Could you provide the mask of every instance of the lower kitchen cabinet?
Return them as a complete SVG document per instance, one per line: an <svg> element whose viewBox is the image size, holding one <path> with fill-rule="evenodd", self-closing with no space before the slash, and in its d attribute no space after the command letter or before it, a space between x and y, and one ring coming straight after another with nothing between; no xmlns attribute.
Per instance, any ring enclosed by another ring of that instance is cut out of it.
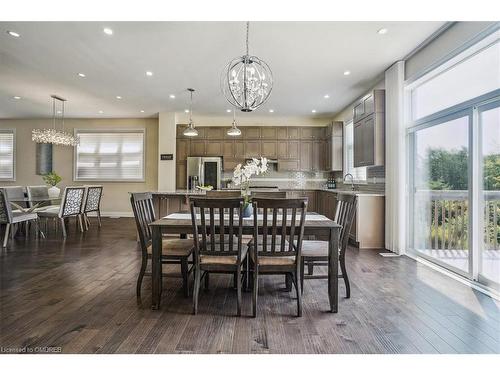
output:
<svg viewBox="0 0 500 375"><path fill-rule="evenodd" d="M179 194L153 194L153 203L156 214L158 218L166 216L172 213L184 211L189 211L189 201L187 195Z"/></svg>
<svg viewBox="0 0 500 375"><path fill-rule="evenodd" d="M385 249L385 196L379 196L359 195L358 199L356 211L350 234L350 239L354 241L360 249Z"/></svg>

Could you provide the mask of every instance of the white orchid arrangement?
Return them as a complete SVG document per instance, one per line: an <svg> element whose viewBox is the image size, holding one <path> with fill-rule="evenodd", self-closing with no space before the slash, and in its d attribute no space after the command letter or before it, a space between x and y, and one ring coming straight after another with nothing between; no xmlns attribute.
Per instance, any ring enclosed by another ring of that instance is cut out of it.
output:
<svg viewBox="0 0 500 375"><path fill-rule="evenodd" d="M245 200L245 207L249 204L250 200L250 193L248 190L251 177L255 175L260 175L266 173L268 169L268 163L267 158L263 157L259 159L253 158L243 166L240 164L237 165L233 173L233 178L232 180L235 186L241 186L242 194Z"/></svg>

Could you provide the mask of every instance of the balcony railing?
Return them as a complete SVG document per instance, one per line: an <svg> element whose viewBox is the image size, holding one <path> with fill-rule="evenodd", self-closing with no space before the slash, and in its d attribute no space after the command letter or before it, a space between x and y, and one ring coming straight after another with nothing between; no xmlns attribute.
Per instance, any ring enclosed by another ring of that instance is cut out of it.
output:
<svg viewBox="0 0 500 375"><path fill-rule="evenodd" d="M415 228L418 233L418 247L427 249L456 250L468 250L468 192L459 190L418 190L415 197L421 202L416 212L419 217L417 223L429 226L427 230L423 228ZM484 250L500 250L500 191L483 191L483 198L484 211L482 216L484 232Z"/></svg>

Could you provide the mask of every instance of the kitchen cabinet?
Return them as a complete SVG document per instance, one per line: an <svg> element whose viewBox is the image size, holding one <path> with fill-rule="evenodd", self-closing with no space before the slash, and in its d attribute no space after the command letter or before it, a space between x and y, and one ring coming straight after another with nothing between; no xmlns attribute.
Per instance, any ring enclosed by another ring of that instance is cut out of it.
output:
<svg viewBox="0 0 500 375"><path fill-rule="evenodd" d="M258 139L253 141L246 141L245 144L245 157L247 158L256 157L260 157L261 153L261 143Z"/></svg>
<svg viewBox="0 0 500 375"><path fill-rule="evenodd" d="M227 128L221 127L209 127L205 128L205 139L223 139L225 131L223 131Z"/></svg>
<svg viewBox="0 0 500 375"><path fill-rule="evenodd" d="M286 197L290 199L297 198L307 197L308 199L308 204L307 211L310 212L317 212L318 208L317 205L317 198L318 192L314 190L290 190L286 192Z"/></svg>
<svg viewBox="0 0 500 375"><path fill-rule="evenodd" d="M238 164L243 164L245 160L241 159L224 159L223 162L223 170L226 172L233 172L235 168Z"/></svg>
<svg viewBox="0 0 500 375"><path fill-rule="evenodd" d="M189 201L187 195L171 194L153 194L153 203L155 211L158 217L163 217L173 213L184 211L184 212L189 211Z"/></svg>
<svg viewBox="0 0 500 375"><path fill-rule="evenodd" d="M260 139L261 135L261 128L257 127L243 127L239 129L243 130L242 131L242 134L244 139Z"/></svg>
<svg viewBox="0 0 500 375"><path fill-rule="evenodd" d="M196 139L198 140L191 140L190 155L188 156L205 156L205 141L200 139Z"/></svg>
<svg viewBox="0 0 500 375"><path fill-rule="evenodd" d="M284 141L278 141L277 144L277 157L280 159L287 159L288 157L288 142Z"/></svg>
<svg viewBox="0 0 500 375"><path fill-rule="evenodd" d="M311 169L314 171L321 171L325 170L325 164L326 146L326 142L324 141L313 141L312 150L312 164Z"/></svg>
<svg viewBox="0 0 500 375"><path fill-rule="evenodd" d="M262 141L261 144L261 155L269 159L276 159L277 157L277 142L275 141Z"/></svg>
<svg viewBox="0 0 500 375"><path fill-rule="evenodd" d="M280 159L299 159L299 141L278 141L277 144L277 157Z"/></svg>
<svg viewBox="0 0 500 375"><path fill-rule="evenodd" d="M176 160L179 161L185 161L190 154L190 141L185 139L179 139L176 143Z"/></svg>
<svg viewBox="0 0 500 375"><path fill-rule="evenodd" d="M187 170L187 162L185 161L183 162L177 162L176 165L176 189L185 189L187 188L186 183L187 185L187 178L186 174Z"/></svg>
<svg viewBox="0 0 500 375"><path fill-rule="evenodd" d="M234 141L234 157L237 159L244 159L245 157L245 142L243 141Z"/></svg>
<svg viewBox="0 0 500 375"><path fill-rule="evenodd" d="M300 128L296 127L288 127L287 130L287 138L290 139L300 139Z"/></svg>
<svg viewBox="0 0 500 375"><path fill-rule="evenodd" d="M287 127L278 127L277 130L277 139L280 140L288 139Z"/></svg>
<svg viewBox="0 0 500 375"><path fill-rule="evenodd" d="M210 142L206 141L205 144L205 156L218 156L222 155L223 151L222 150L222 142Z"/></svg>
<svg viewBox="0 0 500 375"><path fill-rule="evenodd" d="M357 205L350 233L350 239L361 249L385 249L385 197L383 196L359 195L357 199Z"/></svg>
<svg viewBox="0 0 500 375"><path fill-rule="evenodd" d="M299 129L301 130L300 134L300 138L303 139L323 139L325 136L324 127L303 127Z"/></svg>
<svg viewBox="0 0 500 375"><path fill-rule="evenodd" d="M332 192L324 191L318 191L317 206L317 212L327 217L333 221L335 217L336 205L337 204L336 197L336 193Z"/></svg>
<svg viewBox="0 0 500 375"><path fill-rule="evenodd" d="M234 158L235 156L235 142L233 141L223 141L222 144L222 154L224 158Z"/></svg>
<svg viewBox="0 0 500 375"><path fill-rule="evenodd" d="M343 171L343 123L337 121L329 125L327 129L326 135L327 137L325 154L326 154L325 166L325 170L330 171Z"/></svg>
<svg viewBox="0 0 500 375"><path fill-rule="evenodd" d="M385 94L384 90L374 90L373 93L361 99L355 106L353 110L354 124L353 148L354 152L354 167L373 166L377 166L384 165L385 160Z"/></svg>
<svg viewBox="0 0 500 375"><path fill-rule="evenodd" d="M299 169L299 160L286 160L278 159L278 171L298 171Z"/></svg>
<svg viewBox="0 0 500 375"><path fill-rule="evenodd" d="M300 170L303 171L310 171L312 168L313 145L312 141L301 141L300 144Z"/></svg>
<svg viewBox="0 0 500 375"><path fill-rule="evenodd" d="M273 127L262 127L261 129L261 133L260 135L262 139L268 139L273 140L277 139L277 128Z"/></svg>

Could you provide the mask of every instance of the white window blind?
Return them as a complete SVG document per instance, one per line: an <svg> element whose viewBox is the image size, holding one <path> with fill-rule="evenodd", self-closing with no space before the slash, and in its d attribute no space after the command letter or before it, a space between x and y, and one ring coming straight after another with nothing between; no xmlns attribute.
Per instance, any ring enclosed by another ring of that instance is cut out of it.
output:
<svg viewBox="0 0 500 375"><path fill-rule="evenodd" d="M15 167L14 160L15 146L14 131L10 130L0 130L0 180L14 180L14 171Z"/></svg>
<svg viewBox="0 0 500 375"><path fill-rule="evenodd" d="M354 130L352 121L351 121L345 125L344 132L345 137L344 158L344 174L350 173L352 175L355 182L366 182L366 167L360 167L354 168L354 139L353 134Z"/></svg>
<svg viewBox="0 0 500 375"><path fill-rule="evenodd" d="M144 181L144 131L140 130L135 131L114 131L107 132L77 131L80 141L79 145L75 149L75 180L114 181Z"/></svg>

